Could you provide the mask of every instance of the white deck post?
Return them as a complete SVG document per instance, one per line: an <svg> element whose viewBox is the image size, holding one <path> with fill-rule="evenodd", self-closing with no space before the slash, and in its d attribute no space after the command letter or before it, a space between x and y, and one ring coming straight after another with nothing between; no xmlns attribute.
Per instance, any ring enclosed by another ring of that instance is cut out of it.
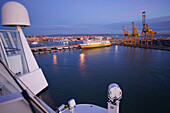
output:
<svg viewBox="0 0 170 113"><path fill-rule="evenodd" d="M29 72L35 71L35 70L39 69L39 66L38 66L36 61L34 57L28 44L26 40L23 32L20 26L17 26L16 28L19 33L21 42L22 44L24 53L26 58L26 62L28 67Z"/></svg>
<svg viewBox="0 0 170 113"><path fill-rule="evenodd" d="M120 101L117 100L115 103L109 102L108 103L108 113L119 113L119 105Z"/></svg>

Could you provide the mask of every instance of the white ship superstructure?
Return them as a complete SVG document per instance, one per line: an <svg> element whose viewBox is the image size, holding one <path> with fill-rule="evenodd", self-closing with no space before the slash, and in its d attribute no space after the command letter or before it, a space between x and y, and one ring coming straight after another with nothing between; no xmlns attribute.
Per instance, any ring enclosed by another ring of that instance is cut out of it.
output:
<svg viewBox="0 0 170 113"><path fill-rule="evenodd" d="M103 37L96 37L92 40L84 40L82 45L81 43L80 45L82 49L98 48L101 47L106 47L111 46L111 44L109 40L108 39L104 40ZM97 39L97 40L96 41L96 39Z"/></svg>

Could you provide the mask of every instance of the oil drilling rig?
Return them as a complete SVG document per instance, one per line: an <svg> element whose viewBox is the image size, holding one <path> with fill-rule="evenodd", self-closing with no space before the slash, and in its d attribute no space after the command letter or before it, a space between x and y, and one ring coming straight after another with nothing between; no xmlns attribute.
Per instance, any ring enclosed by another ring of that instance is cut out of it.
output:
<svg viewBox="0 0 170 113"><path fill-rule="evenodd" d="M123 28L124 36L124 45L131 46L135 46L148 47L152 47L153 43L152 45L153 41L153 34L156 34L156 31L151 31L153 30L149 29L149 26L146 22L146 12L142 12L142 23L143 25L142 34L139 34L136 28L135 29L135 25L133 21L132 24L132 34L129 34L124 25L122 28Z"/></svg>

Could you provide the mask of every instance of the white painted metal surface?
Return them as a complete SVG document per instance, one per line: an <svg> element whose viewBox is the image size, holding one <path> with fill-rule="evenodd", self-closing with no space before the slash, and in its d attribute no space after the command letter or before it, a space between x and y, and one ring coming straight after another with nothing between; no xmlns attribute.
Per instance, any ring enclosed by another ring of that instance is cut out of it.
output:
<svg viewBox="0 0 170 113"><path fill-rule="evenodd" d="M31 93L27 86L25 86L21 80L19 80L17 76L12 73L9 69L4 63L0 62L0 113L31 113L33 112L31 108L30 109L30 104L28 104L28 101L29 99L32 104L33 107L34 105L34 110L35 110L40 113L44 113L42 112L49 113L54 113L56 112L49 107L49 106L44 103L33 94L31 90ZM28 93L23 93L26 89ZM25 95L27 94L27 96L23 96L23 94ZM19 82L16 82L17 81ZM21 85L18 85L19 84ZM26 97L28 98L25 98Z"/></svg>
<svg viewBox="0 0 170 113"><path fill-rule="evenodd" d="M28 67L29 72L31 72L35 70L39 69L38 65L33 55L29 46L27 42L24 34L20 26L18 26L16 27L18 32L19 32L21 42L23 49L26 59L26 60Z"/></svg>
<svg viewBox="0 0 170 113"><path fill-rule="evenodd" d="M80 105L76 105L74 108L74 113L107 113L108 112L107 109L94 105L90 104L78 104ZM63 112L61 113L70 113L72 112L68 109L67 109Z"/></svg>
<svg viewBox="0 0 170 113"><path fill-rule="evenodd" d="M121 99L122 95L122 92L120 88L117 84L113 83L109 85L108 90L108 98L113 101L115 99Z"/></svg>
<svg viewBox="0 0 170 113"><path fill-rule="evenodd" d="M72 100L68 101L69 107L72 108L77 105L76 104L76 103L74 99L70 99Z"/></svg>
<svg viewBox="0 0 170 113"><path fill-rule="evenodd" d="M48 86L48 84L44 76L43 77L43 73L41 69L39 69L34 71L30 73L29 73L19 76L19 77L24 84L35 94L37 94L41 91Z"/></svg>
<svg viewBox="0 0 170 113"><path fill-rule="evenodd" d="M30 26L29 16L27 11L25 7L21 4L17 2L15 2L11 1L13 2L8 2L3 5L1 13L2 21L2 25L5 26L15 26L16 28L17 43L18 44L14 43L14 40L10 32L7 31L8 38L10 41L12 45L11 47L13 52L9 52L8 50L8 55L10 56L5 57L5 59L9 64L9 66L14 73L19 73L20 76L21 74L20 78L23 82L25 84L31 89L34 94L38 94L41 91L48 86L48 84L41 69L39 69L39 67L35 59L27 42L24 34L21 28L21 26ZM17 54L21 52L21 56ZM17 63L18 67L14 65L16 65ZM12 57L9 55L13 55ZM3 36L3 34L0 35ZM19 50L20 52L17 51Z"/></svg>
<svg viewBox="0 0 170 113"><path fill-rule="evenodd" d="M2 97L0 97L0 113L32 113L32 112L26 101L24 99L22 95L20 94L22 93L16 92L18 93L14 93L6 95Z"/></svg>
<svg viewBox="0 0 170 113"><path fill-rule="evenodd" d="M31 89L34 94L38 94L41 91L48 86L48 84L41 69L39 67L35 59L27 42L23 32L20 26L17 26L17 30L19 33L21 41L23 48L23 49L25 56L26 62L28 69L28 73L27 73L20 77L20 78L24 83L25 84Z"/></svg>
<svg viewBox="0 0 170 113"><path fill-rule="evenodd" d="M70 99L72 100L68 101L69 106L71 113L74 113L75 112L74 109L76 105L76 103L74 99Z"/></svg>
<svg viewBox="0 0 170 113"><path fill-rule="evenodd" d="M1 57L5 64L6 62L6 65L9 65L9 62L8 62L6 53L4 47L3 43L0 37L0 49Z"/></svg>
<svg viewBox="0 0 170 113"><path fill-rule="evenodd" d="M12 2L8 2L4 4L1 11L2 25L5 26L18 26L16 25L23 26L30 26L30 22L27 10L26 9L23 5L17 2L11 1Z"/></svg>
<svg viewBox="0 0 170 113"><path fill-rule="evenodd" d="M108 104L108 113L119 113L119 105L120 101L119 101L122 97L122 91L119 86L115 83L113 83L109 85L108 90L108 96L109 100L107 104Z"/></svg>
<svg viewBox="0 0 170 113"><path fill-rule="evenodd" d="M117 101L113 104L112 102L108 102L108 113L119 113L119 105L120 101Z"/></svg>
<svg viewBox="0 0 170 113"><path fill-rule="evenodd" d="M15 73L23 73L22 63L21 60L21 56L19 55L10 55L12 56L8 56L8 60L10 69ZM17 67L16 65L17 63Z"/></svg>

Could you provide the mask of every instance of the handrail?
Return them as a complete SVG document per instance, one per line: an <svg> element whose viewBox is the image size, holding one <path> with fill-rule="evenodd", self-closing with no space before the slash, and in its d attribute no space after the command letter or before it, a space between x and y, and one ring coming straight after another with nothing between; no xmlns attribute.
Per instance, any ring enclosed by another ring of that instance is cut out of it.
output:
<svg viewBox="0 0 170 113"><path fill-rule="evenodd" d="M15 49L11 50L6 50L6 52L10 52L19 51L22 49Z"/></svg>
<svg viewBox="0 0 170 113"><path fill-rule="evenodd" d="M0 29L0 31L6 31L17 32L16 30L10 30Z"/></svg>

